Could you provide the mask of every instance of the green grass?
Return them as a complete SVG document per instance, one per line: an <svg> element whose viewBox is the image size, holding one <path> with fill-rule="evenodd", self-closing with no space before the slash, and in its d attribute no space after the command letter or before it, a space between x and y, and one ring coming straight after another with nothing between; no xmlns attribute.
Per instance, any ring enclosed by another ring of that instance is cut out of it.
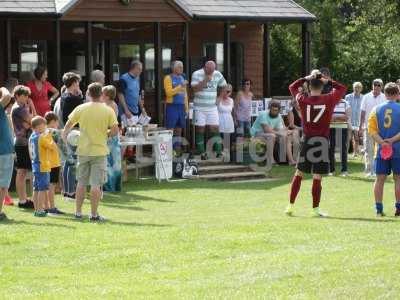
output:
<svg viewBox="0 0 400 300"><path fill-rule="evenodd" d="M400 247L399 221L392 217L381 219L375 217L372 193L372 181L363 178L360 163L352 162L350 178L333 177L324 179L321 207L330 214L330 219L311 218L310 180L304 181L296 209L296 217L286 217L283 213L286 206L290 179L293 169L282 167L274 169L272 175L280 179L265 183L240 183L181 181L159 184L150 180L128 183L122 195L107 195L99 210L110 220L104 224L91 224L86 220L82 222L73 220L71 214L63 217L34 218L31 213L12 207L6 207L5 211L12 220L0 225L0 299L350 299L396 299L400 288L398 277L400 261L397 251ZM393 182L389 181L385 189L386 213L393 215ZM59 207L72 214L74 204L59 202Z"/></svg>

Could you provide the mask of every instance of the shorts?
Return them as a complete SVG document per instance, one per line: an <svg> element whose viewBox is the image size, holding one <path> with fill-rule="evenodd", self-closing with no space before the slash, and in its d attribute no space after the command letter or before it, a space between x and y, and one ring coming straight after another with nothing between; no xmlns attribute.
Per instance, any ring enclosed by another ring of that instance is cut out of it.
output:
<svg viewBox="0 0 400 300"><path fill-rule="evenodd" d="M219 126L219 115L216 106L214 110L207 111L195 110L194 113L194 122L195 126L198 126L203 127L207 125L214 126Z"/></svg>
<svg viewBox="0 0 400 300"><path fill-rule="evenodd" d="M375 161L375 171L377 175L389 175L393 172L394 175L400 175L400 158L396 157L393 158L389 160L384 160L380 158L376 158Z"/></svg>
<svg viewBox="0 0 400 300"><path fill-rule="evenodd" d="M171 104L167 104L166 107L166 128L170 129L177 128L186 128L185 107L184 105Z"/></svg>
<svg viewBox="0 0 400 300"><path fill-rule="evenodd" d="M15 146L16 160L16 164L15 162L16 169L22 169L31 170L32 168L30 155L28 146Z"/></svg>
<svg viewBox="0 0 400 300"><path fill-rule="evenodd" d="M33 175L33 190L36 191L47 191L49 190L50 178L50 173L48 172L34 172Z"/></svg>
<svg viewBox="0 0 400 300"><path fill-rule="evenodd" d="M13 172L14 160L14 155L12 154L6 154L4 155L0 155L0 188L4 188L8 189L10 185L12 177Z"/></svg>
<svg viewBox="0 0 400 300"><path fill-rule="evenodd" d="M300 147L300 151L299 156L297 167L298 170L304 173L311 174L319 174L323 175L329 173L329 140L327 137L323 137L303 137Z"/></svg>
<svg viewBox="0 0 400 300"><path fill-rule="evenodd" d="M86 186L90 185L91 186L102 186L107 180L107 156L78 156L77 173L77 180L80 185Z"/></svg>
<svg viewBox="0 0 400 300"><path fill-rule="evenodd" d="M50 183L54 184L58 184L59 183L60 173L60 167L55 167L57 168L52 168L50 174Z"/></svg>

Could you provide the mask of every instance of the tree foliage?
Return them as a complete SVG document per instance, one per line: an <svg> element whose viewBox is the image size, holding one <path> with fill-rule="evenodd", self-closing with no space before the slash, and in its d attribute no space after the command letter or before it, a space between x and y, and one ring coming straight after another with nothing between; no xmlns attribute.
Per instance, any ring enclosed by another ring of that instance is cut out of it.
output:
<svg viewBox="0 0 400 300"><path fill-rule="evenodd" d="M382 78L385 82L400 79L400 32L397 28L400 18L400 1L396 0L297 0L296 2L317 16L318 21L311 25L312 47L312 68L329 67L334 77L350 86L355 81L363 82L366 90L369 89L371 81L375 78ZM287 86L289 82L301 75L301 26L297 24L290 24L286 25L274 25L271 32L272 76L272 95L282 95L287 94Z"/></svg>

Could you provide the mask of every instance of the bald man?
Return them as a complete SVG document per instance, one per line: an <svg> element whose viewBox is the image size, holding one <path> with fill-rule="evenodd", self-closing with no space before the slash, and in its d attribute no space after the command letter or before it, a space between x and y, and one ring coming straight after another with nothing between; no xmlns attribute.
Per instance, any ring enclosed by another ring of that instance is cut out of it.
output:
<svg viewBox="0 0 400 300"><path fill-rule="evenodd" d="M216 70L216 64L212 61L208 61L203 68L194 72L192 78L191 86L194 92L194 121L196 129L196 147L197 153L201 155L201 159L204 160L208 159L205 147L204 136L206 126L209 126L212 137L216 139L219 138L219 117L216 103L217 93L217 88L228 85L227 84L226 80L220 72ZM221 155L222 149L221 144L218 142L213 144L218 158Z"/></svg>

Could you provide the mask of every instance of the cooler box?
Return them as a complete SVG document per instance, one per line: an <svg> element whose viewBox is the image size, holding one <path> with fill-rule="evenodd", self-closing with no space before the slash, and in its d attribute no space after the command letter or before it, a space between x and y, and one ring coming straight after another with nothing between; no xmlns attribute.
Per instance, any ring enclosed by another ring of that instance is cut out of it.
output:
<svg viewBox="0 0 400 300"><path fill-rule="evenodd" d="M162 131L155 131L148 134L148 139L155 139L156 143L154 144L155 166L155 175L158 180L167 180L173 177L173 146L172 142L173 136L173 132L169 130L164 130Z"/></svg>

